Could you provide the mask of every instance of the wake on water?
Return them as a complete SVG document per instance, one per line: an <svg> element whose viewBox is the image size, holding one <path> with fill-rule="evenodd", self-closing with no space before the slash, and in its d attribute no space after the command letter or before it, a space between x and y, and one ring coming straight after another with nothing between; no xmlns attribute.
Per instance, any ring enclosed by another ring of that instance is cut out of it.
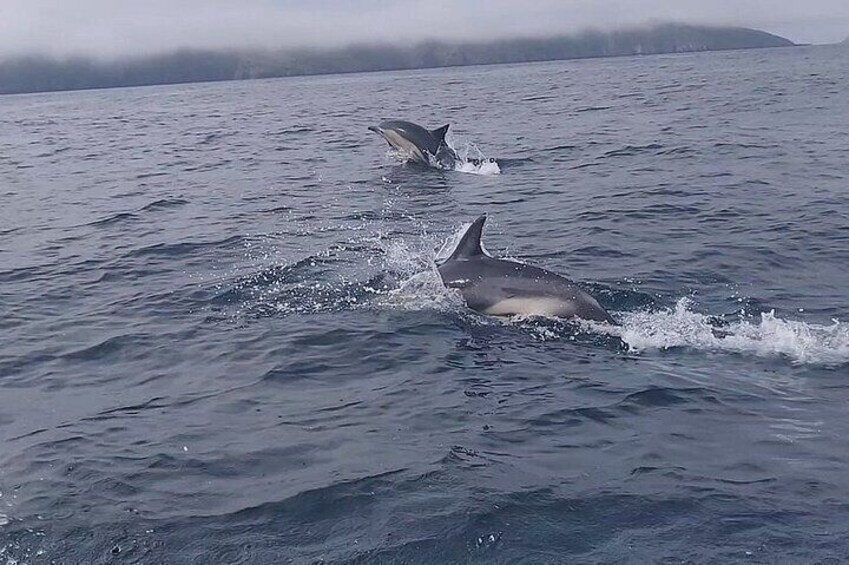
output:
<svg viewBox="0 0 849 565"><path fill-rule="evenodd" d="M841 365L849 362L849 325L835 320L829 325L822 325L778 318L773 311L761 313L759 319L736 321L720 328L712 321L714 317L692 311L689 298L680 298L674 308L658 311L626 312L619 314L622 320L621 337L633 353L654 349L688 348L739 353L749 353L761 356L783 356L798 364Z"/></svg>
<svg viewBox="0 0 849 565"><path fill-rule="evenodd" d="M476 326L498 325L516 328L541 341L579 341L593 345L608 346L613 338L621 344L616 349L639 355L654 351L685 349L784 357L794 364L834 366L849 364L849 324L835 320L829 325L780 318L772 311L759 314L759 318L747 318L720 324L715 316L696 312L690 298L680 298L673 308L642 307L638 310L612 312L621 326L578 320L525 319L519 318L497 319L478 314L468 309L458 293L443 286L436 266L451 254L467 227L466 223L445 239L425 233L411 240L402 237L386 238L378 232L288 264L266 266L258 273L239 277L235 284L224 290L219 282L217 302L235 305L237 318L271 315L305 315L361 309L387 309L413 311L436 310L459 316ZM634 302L644 302L645 294L634 291ZM335 281L328 281L329 267L337 272ZM345 273L343 264L352 270Z"/></svg>

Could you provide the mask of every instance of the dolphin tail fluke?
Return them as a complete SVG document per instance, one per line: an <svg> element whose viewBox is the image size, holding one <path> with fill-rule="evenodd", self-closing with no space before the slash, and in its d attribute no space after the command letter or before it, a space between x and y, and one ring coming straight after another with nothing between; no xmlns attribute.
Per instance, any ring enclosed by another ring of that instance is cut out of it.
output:
<svg viewBox="0 0 849 565"><path fill-rule="evenodd" d="M442 144L449 128L450 124L447 124L431 131L432 135Z"/></svg>
<svg viewBox="0 0 849 565"><path fill-rule="evenodd" d="M452 254L448 260L454 260L483 255L485 254L481 246L482 229L487 218L485 214L476 219L466 231Z"/></svg>

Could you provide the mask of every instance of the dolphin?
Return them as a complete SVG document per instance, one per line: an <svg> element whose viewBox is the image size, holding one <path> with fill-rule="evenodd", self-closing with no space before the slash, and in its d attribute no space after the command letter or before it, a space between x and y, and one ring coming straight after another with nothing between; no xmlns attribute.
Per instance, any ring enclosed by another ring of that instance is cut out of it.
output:
<svg viewBox="0 0 849 565"><path fill-rule="evenodd" d="M498 316L518 315L584 319L615 324L615 320L600 305L594 298L582 290L573 282L555 273L531 265L494 258L485 253L481 244L482 230L487 217L483 215L476 219L466 231L450 257L437 267L444 286L459 290L469 307L484 314Z"/></svg>
<svg viewBox="0 0 849 565"><path fill-rule="evenodd" d="M370 126L368 129L377 133L383 137L391 147L401 152L414 162L446 169L453 169L456 163L460 160L456 153L444 140L450 124L445 125L433 130L429 130L421 126L408 121L398 120L386 120L375 126Z"/></svg>

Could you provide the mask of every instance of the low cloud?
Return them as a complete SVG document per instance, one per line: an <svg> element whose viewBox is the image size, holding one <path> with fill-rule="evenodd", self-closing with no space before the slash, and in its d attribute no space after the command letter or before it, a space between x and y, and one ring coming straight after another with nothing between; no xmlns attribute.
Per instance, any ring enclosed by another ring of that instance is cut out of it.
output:
<svg viewBox="0 0 849 565"><path fill-rule="evenodd" d="M105 58L159 53L181 48L228 48L337 47L353 43L389 43L407 45L431 39L455 41L566 34L590 28L609 29L665 21L754 27L782 35L797 42L834 42L849 36L849 3L845 0L736 0L536 0L532 2L513 0L303 0L54 0L1 0L0 5L0 56L36 53L55 55L91 55Z"/></svg>

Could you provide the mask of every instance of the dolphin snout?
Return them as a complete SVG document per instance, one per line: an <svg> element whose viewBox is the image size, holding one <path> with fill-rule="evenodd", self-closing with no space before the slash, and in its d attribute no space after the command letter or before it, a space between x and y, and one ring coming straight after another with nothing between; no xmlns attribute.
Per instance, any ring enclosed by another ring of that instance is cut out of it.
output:
<svg viewBox="0 0 849 565"><path fill-rule="evenodd" d="M377 126L369 126L367 129L376 133L380 134L381 132L380 128Z"/></svg>

